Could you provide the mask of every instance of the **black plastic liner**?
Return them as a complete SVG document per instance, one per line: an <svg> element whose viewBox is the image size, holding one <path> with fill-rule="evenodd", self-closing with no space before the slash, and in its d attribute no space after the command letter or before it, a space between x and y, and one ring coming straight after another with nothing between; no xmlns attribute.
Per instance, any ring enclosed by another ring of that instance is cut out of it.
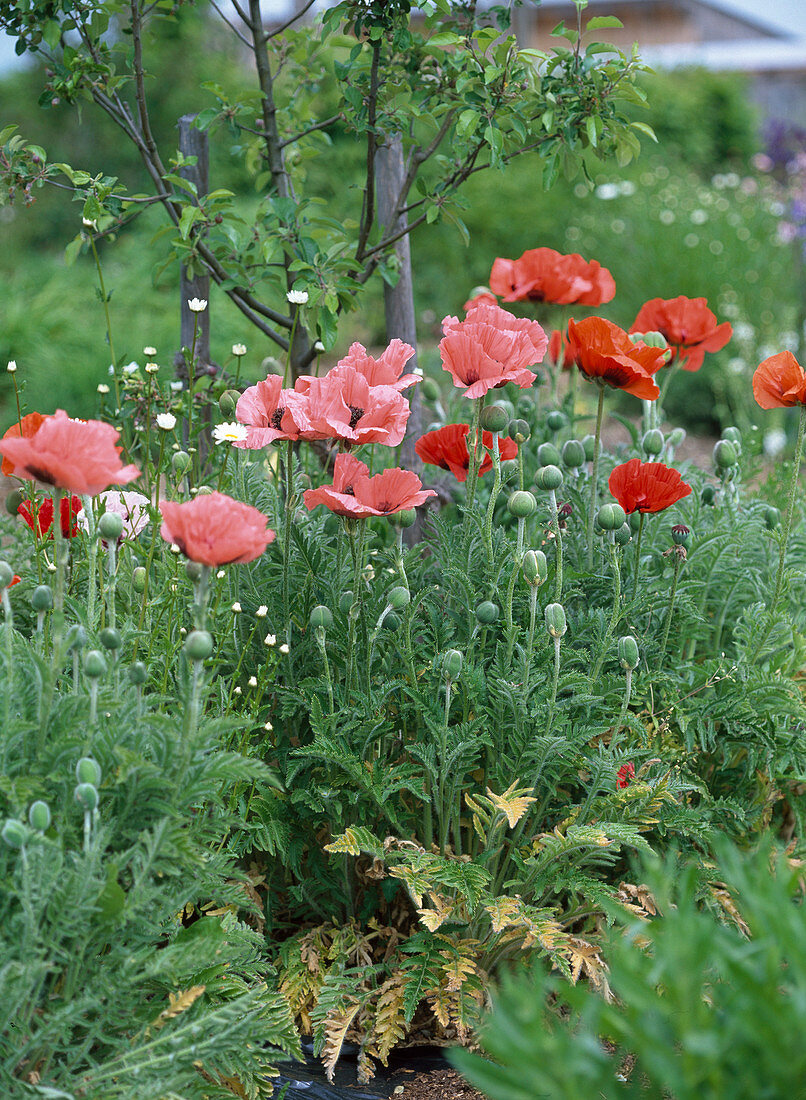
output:
<svg viewBox="0 0 806 1100"><path fill-rule="evenodd" d="M280 1076L272 1079L275 1097L280 1097L284 1086L288 1086L284 1100L388 1100L395 1095L395 1090L421 1074L448 1067L441 1047L422 1047L412 1048L390 1056L388 1069L378 1064L375 1077L367 1084L359 1084L357 1080L356 1049L345 1044L336 1069L333 1083L328 1082L321 1061L313 1056L311 1042L303 1039L304 1063L288 1062L278 1064Z"/></svg>

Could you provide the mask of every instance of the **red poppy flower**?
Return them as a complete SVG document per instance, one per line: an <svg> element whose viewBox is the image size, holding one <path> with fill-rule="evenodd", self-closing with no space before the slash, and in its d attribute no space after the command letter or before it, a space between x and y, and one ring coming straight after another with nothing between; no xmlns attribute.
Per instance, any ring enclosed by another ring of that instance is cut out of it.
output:
<svg viewBox="0 0 806 1100"><path fill-rule="evenodd" d="M23 500L18 507L18 514L38 537L53 537L52 527L54 510L51 497L46 497L37 504L32 500ZM74 538L79 532L78 516L84 506L79 497L73 495L68 498L62 498L60 502L60 524L62 536L66 538Z"/></svg>
<svg viewBox="0 0 806 1100"><path fill-rule="evenodd" d="M617 782L618 788L622 789L626 788L635 776L635 768L633 763L630 762L623 765L617 772Z"/></svg>
<svg viewBox="0 0 806 1100"><path fill-rule="evenodd" d="M644 463L637 457L613 469L608 482L610 491L626 512L656 513L664 510L692 493L691 486L683 481L679 472L660 463Z"/></svg>
<svg viewBox="0 0 806 1100"><path fill-rule="evenodd" d="M23 417L19 423L15 423L3 434L2 439L15 438L30 438L37 432L45 417L37 412L32 412ZM0 471L5 477L14 474L14 464L7 458L3 457Z"/></svg>
<svg viewBox="0 0 806 1100"><path fill-rule="evenodd" d="M785 351L765 359L756 369L753 379L753 391L755 399L761 408L766 409L789 407L806 404L806 373L790 351Z"/></svg>
<svg viewBox="0 0 806 1100"><path fill-rule="evenodd" d="M337 514L357 517L362 515L385 516L417 507L436 494L434 490L422 490L422 483L415 473L398 468L390 468L373 477L367 476L365 465L353 459L351 465L339 460L352 457L343 455L337 457L334 467L334 485L304 491L304 502L310 511L319 504L323 504Z"/></svg>
<svg viewBox="0 0 806 1100"><path fill-rule="evenodd" d="M21 578L18 574L14 574L12 579L7 586L9 588L21 582Z"/></svg>
<svg viewBox="0 0 806 1100"><path fill-rule="evenodd" d="M528 388L534 383L536 375L526 368L542 361L548 342L545 332L539 324L514 316L496 305L480 304L472 308L463 322L454 317L444 318L443 325L445 336L439 346L444 369L450 372L457 387L465 387L465 396L472 399L480 397L489 390L512 382L522 388Z"/></svg>
<svg viewBox="0 0 806 1100"><path fill-rule="evenodd" d="M236 420L247 427L246 439L234 442L233 446L244 449L260 449L277 440L298 440L299 431L287 406L287 395L289 391L283 389L282 380L278 375L269 375L266 379L245 390L238 400L236 407Z"/></svg>
<svg viewBox="0 0 806 1100"><path fill-rule="evenodd" d="M683 296L668 300L657 298L650 300L642 306L630 331L635 332L659 331L667 341L684 370L697 371L703 364L705 353L720 351L732 337L732 325L727 322L719 324L713 312L709 309L705 298L691 299Z"/></svg>
<svg viewBox="0 0 806 1100"><path fill-rule="evenodd" d="M609 302L615 295L615 283L610 272L595 261L586 262L579 254L564 255L550 248L539 248L525 251L517 261L499 258L494 262L490 278L490 289L507 301L538 301L559 304L575 303L596 306Z"/></svg>
<svg viewBox="0 0 806 1100"><path fill-rule="evenodd" d="M561 365L562 370L569 370L575 365L574 354L568 342L567 334L563 334L560 330L553 330L549 339L548 348L548 354L551 361L557 365Z"/></svg>
<svg viewBox="0 0 806 1100"><path fill-rule="evenodd" d="M665 363L665 349L648 347L642 343L633 344L626 332L611 322L598 317L589 317L578 323L571 319L568 324L568 336L569 348L580 371L592 380L597 380L646 400L655 400L660 392L651 375Z"/></svg>
<svg viewBox="0 0 806 1100"><path fill-rule="evenodd" d="M448 470L461 482L466 481L470 460L467 438L470 430L469 424L452 424L424 434L415 444L415 451L424 463L437 466ZM482 432L482 443L486 450L479 469L479 477L492 468L493 462L489 452L492 448L492 432ZM513 440L499 436L499 453L502 461L517 458L518 448L517 443Z"/></svg>
<svg viewBox="0 0 806 1100"><path fill-rule="evenodd" d="M319 504L323 504L338 515L354 518L362 518L375 514L368 505L360 503L355 494L354 484L358 477L369 478L369 470L367 465L351 455L344 453L337 455L334 463L332 484L305 491L304 500L307 508L311 510Z"/></svg>
<svg viewBox="0 0 806 1100"><path fill-rule="evenodd" d="M355 444L378 443L396 447L403 439L410 411L409 402L392 386L372 386L354 367L345 364L336 366L321 378L316 377L309 379L307 392L287 391L288 409L298 427L300 438L307 440L326 439L338 439Z"/></svg>
<svg viewBox="0 0 806 1100"><path fill-rule="evenodd" d="M267 517L257 509L219 492L212 492L183 503L163 501L159 504L163 519L160 534L165 541L176 544L187 558L200 564L211 566L248 562L258 558L276 537L275 532L267 527Z"/></svg>
<svg viewBox="0 0 806 1100"><path fill-rule="evenodd" d="M133 465L123 465L116 444L119 434L113 426L96 420L83 421L71 419L63 410L58 410L53 416L46 416L36 433L28 438L0 438L0 452L15 465L15 476L38 481L71 491L79 495L96 495L112 485L121 485L132 481L140 475L139 469Z"/></svg>

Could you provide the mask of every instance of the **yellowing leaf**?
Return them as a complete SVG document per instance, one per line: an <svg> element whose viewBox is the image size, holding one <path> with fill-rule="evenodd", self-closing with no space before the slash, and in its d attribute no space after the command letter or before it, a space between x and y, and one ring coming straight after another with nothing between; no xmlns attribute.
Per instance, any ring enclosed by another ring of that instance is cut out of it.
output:
<svg viewBox="0 0 806 1100"><path fill-rule="evenodd" d="M510 828L513 828L536 799L527 793L530 788L516 789L518 780L517 779L500 795L495 795L489 787L486 793L494 807L505 814Z"/></svg>
<svg viewBox="0 0 806 1100"><path fill-rule="evenodd" d="M169 993L169 1006L163 1010L150 1025L156 1029L161 1028L167 1021L176 1017L186 1011L205 991L205 985L197 985L185 991L181 991L175 994Z"/></svg>

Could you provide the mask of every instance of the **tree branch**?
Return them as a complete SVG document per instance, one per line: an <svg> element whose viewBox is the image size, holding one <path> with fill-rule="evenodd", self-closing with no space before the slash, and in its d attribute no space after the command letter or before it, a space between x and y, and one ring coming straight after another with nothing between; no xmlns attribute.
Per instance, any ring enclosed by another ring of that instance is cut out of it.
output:
<svg viewBox="0 0 806 1100"><path fill-rule="evenodd" d="M210 0L211 5L220 17L242 43L250 50L254 50L253 44L235 25L221 9L215 0Z"/></svg>
<svg viewBox="0 0 806 1100"><path fill-rule="evenodd" d="M373 52L370 75L370 85L368 99L368 123L366 179L362 208L361 223L356 253L356 262L361 263L366 255L365 249L374 220L375 202L374 190L375 156L377 141L375 130L377 115L377 101L379 86L380 42L375 42L372 47Z"/></svg>
<svg viewBox="0 0 806 1100"><path fill-rule="evenodd" d="M262 39L264 43L272 38L281 34L286 30L312 7L316 0L308 0L304 7L296 13L282 25L269 32L265 33Z"/></svg>
<svg viewBox="0 0 806 1100"><path fill-rule="evenodd" d="M262 94L262 114L267 158L271 174L279 195L283 197L294 197L290 181L285 166L276 118L277 110L274 98L273 81L266 43L269 37L263 34L260 6L260 0L249 0L250 25L253 38L255 59L259 83Z"/></svg>
<svg viewBox="0 0 806 1100"><path fill-rule="evenodd" d="M343 115L341 112L321 122L312 125L295 135L280 142L280 148L283 149L287 146L292 144L311 133L325 129L343 119Z"/></svg>

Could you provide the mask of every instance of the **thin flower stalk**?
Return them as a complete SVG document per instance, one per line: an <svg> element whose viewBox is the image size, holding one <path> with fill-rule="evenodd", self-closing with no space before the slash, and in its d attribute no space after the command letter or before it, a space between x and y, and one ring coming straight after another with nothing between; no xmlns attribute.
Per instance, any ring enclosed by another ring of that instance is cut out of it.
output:
<svg viewBox="0 0 806 1100"><path fill-rule="evenodd" d="M594 520L597 507L598 487L598 475L601 445L601 434L604 400L604 388L600 384L598 399L596 424L594 438L594 452L592 466L589 507L588 512L586 536L587 546L587 566L590 570L593 565L594 527Z"/></svg>
<svg viewBox="0 0 806 1100"><path fill-rule="evenodd" d="M664 660L672 621L680 571L684 559L682 554L674 552L674 571L665 620L664 630L660 647L659 660L659 665L662 665ZM676 551L682 548L674 547Z"/></svg>
<svg viewBox="0 0 806 1100"><path fill-rule="evenodd" d="M551 524L555 539L556 557L555 586L555 593L554 600L561 603L563 583L563 543L559 515L559 509L555 490L551 489L549 495L551 514Z"/></svg>
<svg viewBox="0 0 806 1100"><path fill-rule="evenodd" d="M533 653L538 591L538 585L530 585L529 608L529 623L526 656L523 683L525 692L528 693L530 672Z"/></svg>
<svg viewBox="0 0 806 1100"><path fill-rule="evenodd" d="M553 637L554 649L554 658L552 680L546 726L546 736L550 734L556 708L556 702L561 661L561 637Z"/></svg>
<svg viewBox="0 0 806 1100"><path fill-rule="evenodd" d="M599 654L591 676L593 682L597 679L607 654L607 650L610 642L613 637L621 615L621 575L618 552L615 543L614 532L610 531L608 535L608 550L613 578L613 600L611 616L602 641Z"/></svg>
<svg viewBox="0 0 806 1100"><path fill-rule="evenodd" d="M332 679L326 645L326 633L324 627L318 625L314 631L316 640L322 659L326 687L328 696L329 712L331 716L334 714L334 700ZM370 663L371 661L371 652L370 654Z"/></svg>
<svg viewBox="0 0 806 1100"><path fill-rule="evenodd" d="M513 606L515 585L523 562L524 550L525 519L518 517L518 523L516 548L514 562L507 588L505 603L505 625L507 641L506 656L506 666L510 666L513 652L515 631L513 615Z"/></svg>
<svg viewBox="0 0 806 1100"><path fill-rule="evenodd" d="M491 451L494 473L494 480L490 495L484 526L484 538L488 562L492 569L493 563L492 532L494 510L501 487L501 464L499 444L499 435L498 431L493 431Z"/></svg>
<svg viewBox="0 0 806 1100"><path fill-rule="evenodd" d="M365 523L345 518L345 526L348 535L353 563L353 601L348 616L348 632L346 698L349 703L353 684L356 674L355 664L356 652L356 634L357 624L362 612L362 580L365 534Z"/></svg>
<svg viewBox="0 0 806 1100"><path fill-rule="evenodd" d="M477 483L480 464L480 454L482 437L481 418L485 400L483 396L475 401L475 414L468 443L469 461L465 507L462 550L462 560L467 561L471 537Z"/></svg>
<svg viewBox="0 0 806 1100"><path fill-rule="evenodd" d="M283 535L283 568L282 591L284 621L287 629L287 639L290 643L291 622L290 617L289 586L289 572L291 552L291 540L294 504L293 463L293 441L288 441L286 450L285 473L285 511Z"/></svg>
<svg viewBox="0 0 806 1100"><path fill-rule="evenodd" d="M635 600L637 592L638 581L640 572L641 554L642 538L645 519L645 513L641 512L640 515L636 542L635 561L631 598Z"/></svg>
<svg viewBox="0 0 806 1100"><path fill-rule="evenodd" d="M446 676L445 685L445 695L444 718L440 741L440 761L437 808L439 827L439 845L440 853L444 856L450 829L451 807L445 805L445 780L447 768L447 749L449 730L449 722L452 687L452 680L450 676Z"/></svg>
<svg viewBox="0 0 806 1100"><path fill-rule="evenodd" d="M4 635L6 675L5 692L4 719L6 735L3 739L3 756L0 760L0 771L5 771L5 751L9 740L8 733L10 725L11 705L11 700L14 688L13 632L13 613L7 585L3 587L0 594L4 613Z"/></svg>

